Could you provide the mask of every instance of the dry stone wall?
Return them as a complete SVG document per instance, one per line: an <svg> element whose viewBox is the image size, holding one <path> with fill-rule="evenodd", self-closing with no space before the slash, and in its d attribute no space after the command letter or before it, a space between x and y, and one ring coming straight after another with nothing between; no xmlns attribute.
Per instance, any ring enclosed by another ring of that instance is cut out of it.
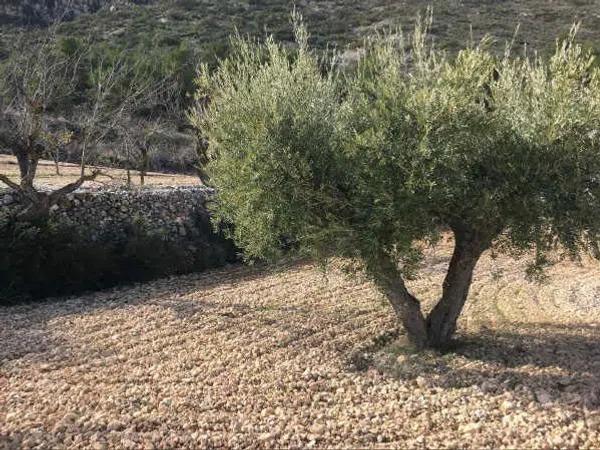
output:
<svg viewBox="0 0 600 450"><path fill-rule="evenodd" d="M166 240L173 241L190 240L210 232L206 203L214 193L211 189L201 186L180 186L160 188L81 190L65 197L51 209L51 222L58 224L74 225L91 240L111 238L117 240L123 237L129 227L133 224L139 224L146 232L158 234ZM0 207L7 212L19 207L15 197L8 191L0 192Z"/></svg>
<svg viewBox="0 0 600 450"><path fill-rule="evenodd" d="M22 207L12 193L0 190L0 305L52 296L72 295L82 291L100 289L126 283L144 281L159 277L200 271L238 262L239 250L222 232L214 232L206 204L214 195L212 190L199 186L127 190L123 189L78 191L62 199L51 211L49 224L25 224L12 220Z"/></svg>

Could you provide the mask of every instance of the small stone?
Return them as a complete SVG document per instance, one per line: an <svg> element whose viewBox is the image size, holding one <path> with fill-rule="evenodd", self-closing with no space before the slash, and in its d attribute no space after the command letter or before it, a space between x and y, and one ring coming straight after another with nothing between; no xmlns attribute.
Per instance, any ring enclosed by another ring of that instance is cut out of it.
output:
<svg viewBox="0 0 600 450"><path fill-rule="evenodd" d="M505 400L500 406L501 411L505 412L514 409L514 403L510 401L506 400Z"/></svg>
<svg viewBox="0 0 600 450"><path fill-rule="evenodd" d="M480 390L485 393L489 393L494 392L497 390L497 385L494 383L490 381L484 381L480 386Z"/></svg>
<svg viewBox="0 0 600 450"><path fill-rule="evenodd" d="M596 413L587 417L586 421L589 428L592 429L596 429L600 428L600 413Z"/></svg>
<svg viewBox="0 0 600 450"><path fill-rule="evenodd" d="M325 426L321 424L313 424L310 429L312 433L319 435L321 435L325 430Z"/></svg>
<svg viewBox="0 0 600 450"><path fill-rule="evenodd" d="M123 448L128 449L132 449L136 447L136 445L135 441L132 440L127 438L125 438L121 440L121 444Z"/></svg>
<svg viewBox="0 0 600 450"><path fill-rule="evenodd" d="M4 196L3 196L1 204L5 206L9 205L15 202L15 200L13 196L9 194Z"/></svg>
<svg viewBox="0 0 600 450"><path fill-rule="evenodd" d="M429 387L428 386L428 382L426 378L419 376L418 376L415 381L418 387L423 388Z"/></svg>
<svg viewBox="0 0 600 450"><path fill-rule="evenodd" d="M582 399L581 394L568 392L562 395L563 399L567 404L576 404L581 403Z"/></svg>
<svg viewBox="0 0 600 450"><path fill-rule="evenodd" d="M118 421L113 421L108 424L107 429L110 431L119 431L124 429L125 428L124 424Z"/></svg>
<svg viewBox="0 0 600 450"><path fill-rule="evenodd" d="M481 422L474 422L469 424L461 425L459 428L460 431L464 433L471 433L479 430L483 427Z"/></svg>
<svg viewBox="0 0 600 450"><path fill-rule="evenodd" d="M551 395L546 391L542 389L535 391L535 394L537 401L543 405L551 403L553 400Z"/></svg>
<svg viewBox="0 0 600 450"><path fill-rule="evenodd" d="M259 436L259 440L264 442L270 440L274 438L274 434L272 433L264 433L260 435Z"/></svg>

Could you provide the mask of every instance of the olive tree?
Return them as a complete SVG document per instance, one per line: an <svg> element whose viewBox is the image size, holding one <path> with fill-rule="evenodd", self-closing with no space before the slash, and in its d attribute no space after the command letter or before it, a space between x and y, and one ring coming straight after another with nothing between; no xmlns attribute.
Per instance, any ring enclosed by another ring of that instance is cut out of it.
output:
<svg viewBox="0 0 600 450"><path fill-rule="evenodd" d="M211 97L210 107L200 105L191 119L208 135L211 159L206 169L219 194L213 208L216 220L234 224L233 236L248 258L276 258L290 249L323 258L335 255L357 259L389 302L412 343L418 348L447 346L456 329L479 257L488 249L504 252L530 250L540 265L547 251L561 249L573 257L584 251L596 251L600 219L600 164L599 160L600 74L593 61L575 42L575 29L564 42L557 42L555 54L546 59L523 52L495 57L484 40L450 56L434 49L427 36L428 21L419 21L410 37L397 32L368 39L355 72L338 73L334 61L321 61L309 48L304 27L296 27L297 48L291 49L270 39L262 44L236 38L233 52L214 73L200 72L198 98ZM433 242L445 231L453 234L455 244L439 300L428 313L404 282L417 271L422 243Z"/></svg>

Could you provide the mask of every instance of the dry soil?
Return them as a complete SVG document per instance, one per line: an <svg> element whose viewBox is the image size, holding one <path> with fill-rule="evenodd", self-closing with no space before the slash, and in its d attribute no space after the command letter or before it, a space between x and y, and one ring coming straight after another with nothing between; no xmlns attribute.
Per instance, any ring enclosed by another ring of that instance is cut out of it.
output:
<svg viewBox="0 0 600 450"><path fill-rule="evenodd" d="M507 448L600 448L600 265L592 262L563 262L548 271L549 278L539 285L523 277L524 260L483 256L458 333L457 346L447 354L412 354L402 343L391 311L366 279L344 275L336 262L326 274L307 262L271 269L239 266L39 304L0 308L0 448L282 448L434 447ZM436 297L449 256L447 244L429 253L422 277L410 283L412 291L429 301Z"/></svg>

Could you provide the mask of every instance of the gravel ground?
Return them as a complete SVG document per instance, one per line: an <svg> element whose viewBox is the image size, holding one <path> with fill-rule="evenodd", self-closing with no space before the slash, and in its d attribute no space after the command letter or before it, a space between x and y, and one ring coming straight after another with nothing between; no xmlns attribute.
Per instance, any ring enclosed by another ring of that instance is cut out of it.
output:
<svg viewBox="0 0 600 450"><path fill-rule="evenodd" d="M549 271L549 279L540 285L524 280L521 262L508 259L493 260L486 256L480 263L454 351L446 354L411 354L402 345L390 309L364 279L346 277L335 266L325 275L308 262L266 271L256 268L236 267L45 303L0 309L0 448L156 448L391 447L600 448L600 265L561 263ZM437 295L449 251L443 246L428 256L426 273L410 285L417 294L430 299Z"/></svg>

